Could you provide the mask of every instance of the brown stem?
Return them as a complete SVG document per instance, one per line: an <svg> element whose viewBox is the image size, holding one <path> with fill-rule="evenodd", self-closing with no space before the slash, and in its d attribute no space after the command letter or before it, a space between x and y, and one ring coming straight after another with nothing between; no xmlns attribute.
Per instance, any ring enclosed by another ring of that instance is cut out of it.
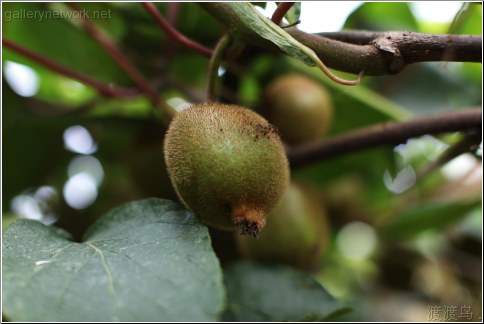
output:
<svg viewBox="0 0 484 324"><path fill-rule="evenodd" d="M330 67L346 72L355 73L365 69L365 75L377 75L394 74L400 72L408 65L413 63L442 61L457 62L482 62L482 37L465 35L437 35L409 32L390 32L380 33L360 31L353 31L327 34L330 38L314 34L308 34L294 28L290 28L286 31L303 44L313 49L320 58Z"/></svg>
<svg viewBox="0 0 484 324"><path fill-rule="evenodd" d="M146 10L154 19L160 26L171 38L179 43L185 47L202 55L207 57L211 57L213 51L179 33L159 12L156 7L152 3L148 2L143 2L142 4Z"/></svg>
<svg viewBox="0 0 484 324"><path fill-rule="evenodd" d="M343 31L331 32L325 32L314 34L334 40L340 41L346 43L361 45L368 45L372 41L384 35L386 33L374 31L358 30L341 30Z"/></svg>
<svg viewBox="0 0 484 324"><path fill-rule="evenodd" d="M234 205L231 212L231 217L233 221L240 229L242 235L250 235L254 237L254 238L258 238L260 232L265 225L266 224L265 213L263 210L257 207L248 206L244 204Z"/></svg>
<svg viewBox="0 0 484 324"><path fill-rule="evenodd" d="M276 10L274 12L271 18L271 19L275 24L280 25L281 23L283 18L288 11L295 3L296 2L281 2L278 6Z"/></svg>
<svg viewBox="0 0 484 324"><path fill-rule="evenodd" d="M63 66L43 56L25 48L5 38L2 39L2 44L6 47L48 68L53 71L78 81L94 88L103 95L113 97L132 97L137 96L141 93L137 89L120 87L109 84L106 84Z"/></svg>
<svg viewBox="0 0 484 324"><path fill-rule="evenodd" d="M83 27L101 46L106 52L118 65L137 85L140 90L146 93L154 104L158 103L159 97L156 91L149 82L129 60L119 48L108 37L87 18L81 17L79 19ZM76 3L66 3L73 11L79 11L80 9Z"/></svg>
<svg viewBox="0 0 484 324"><path fill-rule="evenodd" d="M171 39L167 38L163 45L163 50L165 62L165 67L170 67L173 60L178 49L178 46L173 46ZM179 18L180 4L179 2L168 2L168 8L166 18L170 25L176 28L177 23Z"/></svg>
<svg viewBox="0 0 484 324"><path fill-rule="evenodd" d="M301 167L313 163L322 161L334 157L354 152L373 147L385 145L394 145L399 144L410 138L427 134L434 134L466 130L482 127L482 108L472 108L463 110L442 113L434 115L401 122L392 122L379 124L349 132L342 135L287 149L287 154L292 167Z"/></svg>
<svg viewBox="0 0 484 324"><path fill-rule="evenodd" d="M207 97L207 101L216 102L218 95L217 87L218 73L223 56L230 42L230 37L227 33L221 37L214 50L214 53L211 58L209 63L208 76Z"/></svg>

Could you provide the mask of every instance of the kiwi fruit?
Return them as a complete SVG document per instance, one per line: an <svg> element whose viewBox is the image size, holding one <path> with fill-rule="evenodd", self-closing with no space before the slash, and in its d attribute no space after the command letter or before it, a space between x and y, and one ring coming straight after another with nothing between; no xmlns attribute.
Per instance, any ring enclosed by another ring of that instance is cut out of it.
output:
<svg viewBox="0 0 484 324"><path fill-rule="evenodd" d="M284 141L291 144L299 144L321 138L329 130L333 116L333 106L330 94L322 85L311 79L305 76L297 74L290 74L276 79L267 86L264 93L264 104L261 108L261 113L267 120L278 128Z"/></svg>
<svg viewBox="0 0 484 324"><path fill-rule="evenodd" d="M311 270L316 266L323 256L329 241L329 224L325 208L312 188L292 182L288 189L278 205L269 214L267 218L267 224L258 239L236 235L236 240L239 251L243 256L265 262L288 264L306 270Z"/></svg>
<svg viewBox="0 0 484 324"><path fill-rule="evenodd" d="M277 132L266 120L253 111L237 106L210 102L194 105L176 115L169 126L164 142L164 155L169 176L180 199L187 208L192 210L205 224L219 229L232 230L240 227L243 234L249 234L256 237L265 224L265 216L279 201L288 187L289 179L289 167L282 143Z"/></svg>

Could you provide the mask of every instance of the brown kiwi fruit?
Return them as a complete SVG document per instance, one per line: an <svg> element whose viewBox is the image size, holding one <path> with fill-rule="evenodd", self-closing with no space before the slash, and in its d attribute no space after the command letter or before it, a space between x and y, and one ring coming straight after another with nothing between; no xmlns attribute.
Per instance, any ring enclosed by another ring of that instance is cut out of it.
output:
<svg viewBox="0 0 484 324"><path fill-rule="evenodd" d="M326 249L329 241L329 225L326 211L316 195L310 187L292 183L278 205L268 214L266 226L258 239L236 235L237 246L243 256L262 261L288 264L310 271L320 260Z"/></svg>
<svg viewBox="0 0 484 324"><path fill-rule="evenodd" d="M285 192L289 182L289 165L279 135L269 123L257 113L241 107L216 103L204 103L195 105L177 114L170 124L164 143L165 160L172 183L181 201L199 217L203 223L220 229L233 230L240 226L243 234L257 236L265 224L265 216L279 201Z"/></svg>
<svg viewBox="0 0 484 324"><path fill-rule="evenodd" d="M284 141L291 144L297 144L311 141L323 137L329 129L332 122L333 114L333 106L330 94L322 85L307 77L297 74L290 74L276 79L266 87L264 98L264 105L261 109L261 113L273 124L278 128Z"/></svg>

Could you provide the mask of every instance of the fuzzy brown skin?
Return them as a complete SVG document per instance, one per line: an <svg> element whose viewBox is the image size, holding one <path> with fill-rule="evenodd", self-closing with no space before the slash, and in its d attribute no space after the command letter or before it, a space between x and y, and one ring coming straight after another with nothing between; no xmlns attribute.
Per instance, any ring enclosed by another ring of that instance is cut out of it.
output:
<svg viewBox="0 0 484 324"><path fill-rule="evenodd" d="M290 74L278 78L268 85L265 91L265 104L262 110L262 114L273 124L278 127L283 140L291 144L297 144L311 141L323 137L330 127L333 116L333 107L330 94L326 91L322 85L305 76L294 74Z"/></svg>
<svg viewBox="0 0 484 324"><path fill-rule="evenodd" d="M269 123L255 112L237 106L214 103L205 103L192 106L175 117L169 127L164 144L165 160L170 177L180 199L186 207L194 211L205 224L221 229L234 230L239 226L245 234L256 236L265 224L265 216L278 202L286 190L289 182L289 167L283 146L277 133Z"/></svg>

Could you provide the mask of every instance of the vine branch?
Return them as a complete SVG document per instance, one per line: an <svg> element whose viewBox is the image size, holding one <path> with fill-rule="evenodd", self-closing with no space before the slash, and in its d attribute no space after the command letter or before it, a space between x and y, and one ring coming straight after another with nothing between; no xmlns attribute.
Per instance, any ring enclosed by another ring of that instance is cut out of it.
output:
<svg viewBox="0 0 484 324"><path fill-rule="evenodd" d="M212 57L212 50L188 38L182 34L169 23L159 12L153 3L147 2L143 2L142 4L146 10L154 19L167 34L174 40L179 43L183 46L204 56L208 57Z"/></svg>
<svg viewBox="0 0 484 324"><path fill-rule="evenodd" d="M410 32L394 32L380 33L360 31L346 31L338 33L327 33L323 36L316 34L308 34L294 27L283 29L302 44L312 49L327 66L338 70L355 74L365 71L365 75L380 75L395 74L401 71L409 64L420 62L445 61L452 62L482 62L482 37L465 35L438 35ZM201 3L201 6L229 30L244 38L249 43L273 50L280 51L270 40L262 38L243 24L229 4L225 3Z"/></svg>
<svg viewBox="0 0 484 324"><path fill-rule="evenodd" d="M280 2L276 10L274 12L271 18L271 19L276 25L280 25L284 16L295 3L296 2Z"/></svg>
<svg viewBox="0 0 484 324"><path fill-rule="evenodd" d="M103 95L111 97L132 97L140 95L140 93L138 89L120 87L98 81L78 72L57 63L41 55L23 47L5 38L2 39L2 45L14 51L19 54L32 60L42 65L55 72L78 81L95 89Z"/></svg>
<svg viewBox="0 0 484 324"><path fill-rule="evenodd" d="M481 129L482 125L482 108L472 108L463 110L448 112L433 115L402 122L391 122L379 124L315 142L295 147L286 148L291 167L299 167L341 155L383 145L394 145L399 144L410 138L427 134L434 134L466 130L475 128Z"/></svg>
<svg viewBox="0 0 484 324"><path fill-rule="evenodd" d="M129 60L111 39L110 39L97 27L87 18L81 17L79 19L83 27L99 44L106 52L118 65L134 82L140 90L147 94L155 105L160 100L156 90L151 85L149 82ZM73 11L79 11L80 9L76 3L66 3Z"/></svg>
<svg viewBox="0 0 484 324"><path fill-rule="evenodd" d="M386 32L382 33L367 31L346 31L330 33L312 34L305 33L295 28L285 30L303 44L313 49L319 57L323 59L328 66L342 71L354 73L365 69L365 75L376 75L395 74L401 71L408 65L413 63L442 61L453 62L482 62L482 36L439 34L428 34L412 32Z"/></svg>
<svg viewBox="0 0 484 324"><path fill-rule="evenodd" d="M215 48L214 53L211 58L209 63L208 74L207 100L208 101L217 101L217 87L218 71L224 54L230 42L230 37L227 33L221 37Z"/></svg>
<svg viewBox="0 0 484 324"><path fill-rule="evenodd" d="M478 148L477 147L482 140L482 134L478 133L473 133L465 136L458 142L451 146L447 149L435 160L426 165L420 169L417 173L417 179L421 179L449 162L460 155L466 153L474 151Z"/></svg>

